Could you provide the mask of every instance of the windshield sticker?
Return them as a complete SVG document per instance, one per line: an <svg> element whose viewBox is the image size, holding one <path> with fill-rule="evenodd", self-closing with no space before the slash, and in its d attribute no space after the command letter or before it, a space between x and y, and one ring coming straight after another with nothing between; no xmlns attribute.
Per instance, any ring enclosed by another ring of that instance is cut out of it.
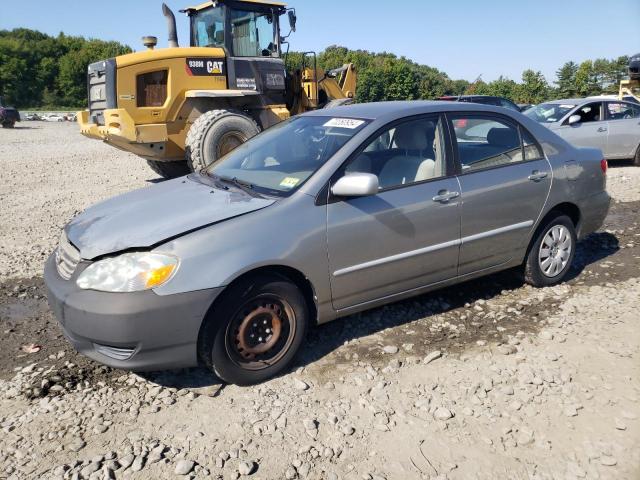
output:
<svg viewBox="0 0 640 480"><path fill-rule="evenodd" d="M332 118L323 125L325 127L338 127L343 128L354 129L358 127L365 122L362 120L347 118Z"/></svg>
<svg viewBox="0 0 640 480"><path fill-rule="evenodd" d="M286 177L280 182L280 186L288 188L292 188L296 186L300 181L300 179L299 178L291 177Z"/></svg>

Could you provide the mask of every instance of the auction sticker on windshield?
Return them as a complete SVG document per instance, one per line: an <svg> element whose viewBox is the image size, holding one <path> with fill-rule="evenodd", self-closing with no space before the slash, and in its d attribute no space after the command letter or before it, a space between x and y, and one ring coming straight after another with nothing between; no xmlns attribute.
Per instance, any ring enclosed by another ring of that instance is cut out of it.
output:
<svg viewBox="0 0 640 480"><path fill-rule="evenodd" d="M300 182L300 178L290 177L286 177L280 182L280 186L289 188L293 188L295 186Z"/></svg>
<svg viewBox="0 0 640 480"><path fill-rule="evenodd" d="M343 128L354 129L358 127L365 122L362 120L347 118L333 118L322 125L325 127L338 127Z"/></svg>

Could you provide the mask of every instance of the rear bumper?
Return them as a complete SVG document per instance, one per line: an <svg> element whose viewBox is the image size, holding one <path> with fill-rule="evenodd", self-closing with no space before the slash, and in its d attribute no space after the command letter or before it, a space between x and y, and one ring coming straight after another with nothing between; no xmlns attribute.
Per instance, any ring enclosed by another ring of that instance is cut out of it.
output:
<svg viewBox="0 0 640 480"><path fill-rule="evenodd" d="M198 364L197 343L200 326L210 306L223 288L217 288L179 294L161 296L151 291L128 293L111 293L80 289L76 285L77 271L68 282L61 278L57 272L52 254L45 266L44 276L49 304L69 341L78 352L94 360L111 367L137 371L192 367Z"/></svg>
<svg viewBox="0 0 640 480"><path fill-rule="evenodd" d="M603 191L585 198L581 203L582 219L580 223L578 234L578 238L583 238L587 235L598 230L603 224L609 210L611 198L606 191Z"/></svg>

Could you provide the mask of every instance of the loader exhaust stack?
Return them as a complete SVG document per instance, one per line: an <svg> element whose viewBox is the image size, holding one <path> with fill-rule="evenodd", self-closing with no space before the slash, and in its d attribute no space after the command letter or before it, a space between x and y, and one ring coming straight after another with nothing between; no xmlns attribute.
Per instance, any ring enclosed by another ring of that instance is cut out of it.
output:
<svg viewBox="0 0 640 480"><path fill-rule="evenodd" d="M167 18L168 32L168 46L171 48L175 48L179 46L178 42L177 33L176 22L175 17L171 9L163 2L162 7L163 15Z"/></svg>

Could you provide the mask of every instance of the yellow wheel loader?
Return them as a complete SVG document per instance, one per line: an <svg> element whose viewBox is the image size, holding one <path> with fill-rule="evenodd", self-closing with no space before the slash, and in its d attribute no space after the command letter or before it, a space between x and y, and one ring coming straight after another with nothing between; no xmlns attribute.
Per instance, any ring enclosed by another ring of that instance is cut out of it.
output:
<svg viewBox="0 0 640 480"><path fill-rule="evenodd" d="M629 79L620 81L618 98L621 100L625 99L640 103L640 53L630 56L628 68Z"/></svg>
<svg viewBox="0 0 640 480"><path fill-rule="evenodd" d="M356 73L352 63L331 71L317 69L315 52L304 52L302 64L289 71L285 67L288 48L287 38L295 29L296 19L295 10L276 2L252 0L216 0L182 10L191 22L189 47L178 46L175 15L164 3L162 8L168 24L169 36L168 48L156 48L157 37L142 37L146 50L96 62L87 67L88 109L77 114L82 134L144 157L153 170L165 178L172 178L206 167L260 131L303 111L351 103L355 94ZM280 18L287 16L290 30L286 36L280 36Z"/></svg>

